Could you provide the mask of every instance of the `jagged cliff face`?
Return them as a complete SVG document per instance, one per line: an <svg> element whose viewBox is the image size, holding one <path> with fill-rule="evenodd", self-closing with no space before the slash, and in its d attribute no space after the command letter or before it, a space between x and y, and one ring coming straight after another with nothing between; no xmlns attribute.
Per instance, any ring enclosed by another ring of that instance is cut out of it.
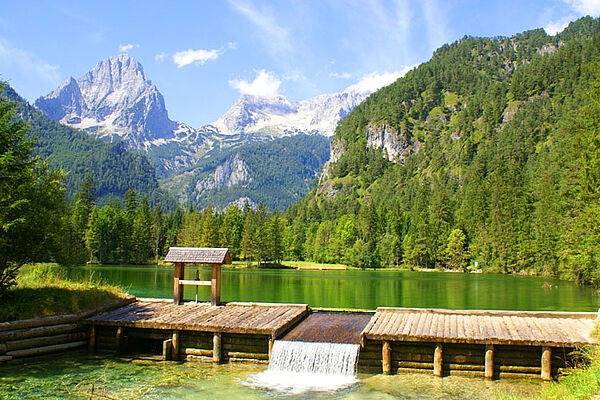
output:
<svg viewBox="0 0 600 400"><path fill-rule="evenodd" d="M190 135L193 130L184 124L170 120L163 97L155 86L145 76L142 65L126 54L120 54L99 62L93 69L78 79L71 78L54 91L36 101L35 106L44 112L52 119L73 127L85 130L91 134L112 141L120 138L131 148L146 148L150 145L183 138Z"/></svg>
<svg viewBox="0 0 600 400"><path fill-rule="evenodd" d="M237 185L241 185L252 182L252 178L250 174L250 170L247 164L236 154L235 157L228 159L223 163L217 166L213 174L207 178L199 182L196 186L197 192L202 192L207 189L216 189L229 188Z"/></svg>
<svg viewBox="0 0 600 400"><path fill-rule="evenodd" d="M410 141L407 132L399 132L386 124L375 125L371 123L368 127L366 132L367 142L367 148L374 148L383 150L384 157L393 162L404 162L406 152L407 152L410 145ZM337 160L341 155L342 154L337 154Z"/></svg>

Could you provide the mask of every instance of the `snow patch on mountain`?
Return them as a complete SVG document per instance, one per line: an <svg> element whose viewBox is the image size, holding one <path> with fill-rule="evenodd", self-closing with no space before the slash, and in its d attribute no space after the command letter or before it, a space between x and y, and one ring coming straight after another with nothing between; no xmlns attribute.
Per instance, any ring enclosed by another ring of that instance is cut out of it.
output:
<svg viewBox="0 0 600 400"><path fill-rule="evenodd" d="M333 136L337 123L366 98L371 93L351 90L338 93L321 95L303 101L293 102L281 95L267 97L242 94L230 109L220 118L212 124L221 134L230 135L245 133L256 133L273 137L279 137L292 135L300 133L319 134L326 136Z"/></svg>

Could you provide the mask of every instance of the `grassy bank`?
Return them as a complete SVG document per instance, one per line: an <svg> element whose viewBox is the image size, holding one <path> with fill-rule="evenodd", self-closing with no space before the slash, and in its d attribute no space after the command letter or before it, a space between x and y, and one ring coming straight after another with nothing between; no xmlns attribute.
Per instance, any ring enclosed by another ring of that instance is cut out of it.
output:
<svg viewBox="0 0 600 400"><path fill-rule="evenodd" d="M503 394L497 397L506 400L557 400L570 399L575 400L586 399L595 400L600 399L600 346L592 346L583 350L581 355L583 360L580 366L571 370L560 376L557 382L546 383L542 385L536 396L531 397L519 397Z"/></svg>
<svg viewBox="0 0 600 400"><path fill-rule="evenodd" d="M75 279L69 277L69 269L55 264L37 264L25 266L21 269L17 278L17 285L9 290L2 302L0 309L0 322L62 314L77 313L97 307L103 304L126 296L124 290L116 286L104 283L93 277L85 279Z"/></svg>

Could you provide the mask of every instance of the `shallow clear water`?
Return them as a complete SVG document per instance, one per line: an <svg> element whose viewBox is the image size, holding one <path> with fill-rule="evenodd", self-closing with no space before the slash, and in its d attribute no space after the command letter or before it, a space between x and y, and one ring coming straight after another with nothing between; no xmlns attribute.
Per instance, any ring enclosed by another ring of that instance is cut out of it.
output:
<svg viewBox="0 0 600 400"><path fill-rule="evenodd" d="M261 270L255 269L223 269L221 300L229 301L279 302L308 304L312 307L375 309L380 306L448 308L457 309L554 310L559 311L597 311L600 303L597 292L590 288L577 286L572 282L546 278L492 274L473 274L430 272L345 270L336 271ZM107 281L119 284L138 297L152 297L171 298L173 289L173 269L135 266L97 266L92 268L84 267L78 270L78 274L99 276ZM208 301L210 297L210 287L199 287L199 301ZM195 299L195 287L185 287L185 299ZM195 268L187 266L186 279L195 279ZM199 279L210 279L210 269L201 269ZM552 288L545 288L545 283L551 284Z"/></svg>
<svg viewBox="0 0 600 400"><path fill-rule="evenodd" d="M541 384L524 382L510 383L505 381L487 382L483 380L453 377L438 378L428 375L400 375L394 376L372 375L359 375L360 381L348 388L333 392L305 392L298 394L283 394L270 390L251 387L243 384L250 376L266 369L265 365L237 364L214 365L200 362L163 362L134 360L123 358L92 356L82 353L71 353L65 355L49 357L4 365L0 365L0 399L89 399L92 391L100 398L125 399L208 399L212 400L261 399L363 399L367 400L394 399L479 399L494 398L498 393L531 394L539 390Z"/></svg>

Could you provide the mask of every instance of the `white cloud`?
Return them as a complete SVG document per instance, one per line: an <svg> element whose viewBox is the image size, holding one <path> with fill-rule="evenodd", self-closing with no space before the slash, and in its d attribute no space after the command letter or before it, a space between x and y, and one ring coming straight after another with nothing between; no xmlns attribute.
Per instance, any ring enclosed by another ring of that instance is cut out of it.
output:
<svg viewBox="0 0 600 400"><path fill-rule="evenodd" d="M138 48L141 46L138 44L133 44L129 43L127 44L120 44L119 47L119 52L127 52L133 49L134 48Z"/></svg>
<svg viewBox="0 0 600 400"><path fill-rule="evenodd" d="M589 15L595 17L600 16L600 0L563 0L574 10L582 15Z"/></svg>
<svg viewBox="0 0 600 400"><path fill-rule="evenodd" d="M352 91L362 93L370 93L375 91L382 87L389 85L404 75L409 71L416 67L414 66L405 66L402 70L394 72L389 72L381 73L373 72L365 76L357 83L346 88L346 92Z"/></svg>
<svg viewBox="0 0 600 400"><path fill-rule="evenodd" d="M350 73L346 72L339 73L337 72L330 72L329 75L329 77L341 79L349 79L353 76Z"/></svg>
<svg viewBox="0 0 600 400"><path fill-rule="evenodd" d="M562 0L571 9L569 13L556 20L549 22L543 27L547 34L554 35L564 30L570 22L580 17L587 15L594 17L600 17L600 0Z"/></svg>
<svg viewBox="0 0 600 400"><path fill-rule="evenodd" d="M169 56L169 54L165 52L161 52L161 53L156 54L154 58L155 58L155 61L160 62L162 62L166 60Z"/></svg>
<svg viewBox="0 0 600 400"><path fill-rule="evenodd" d="M189 64L202 65L209 61L213 61L217 59L224 51L221 49L211 49L213 50L198 49L196 50L192 49L176 52L173 56L173 60L178 68L189 65Z"/></svg>
<svg viewBox="0 0 600 400"><path fill-rule="evenodd" d="M568 15L556 21L552 21L545 25L544 29L547 34L552 36L564 30L572 20L576 19L576 16L572 15Z"/></svg>
<svg viewBox="0 0 600 400"><path fill-rule="evenodd" d="M278 23L270 8L265 7L259 8L254 5L251 0L229 0L229 2L234 9L261 30L263 34L263 40L272 53L277 54L282 52L287 53L294 51L291 43L289 30Z"/></svg>
<svg viewBox="0 0 600 400"><path fill-rule="evenodd" d="M241 79L235 79L229 81L230 86L240 91L240 94L245 94L258 96L271 97L278 95L279 88L281 84L281 80L279 79L271 72L266 71L263 69L258 71L255 79L251 82Z"/></svg>
<svg viewBox="0 0 600 400"><path fill-rule="evenodd" d="M16 47L6 39L0 38L0 65L13 65L24 71L32 72L40 78L47 82L56 84L60 83L61 79L59 70L59 66L49 64L34 54Z"/></svg>

